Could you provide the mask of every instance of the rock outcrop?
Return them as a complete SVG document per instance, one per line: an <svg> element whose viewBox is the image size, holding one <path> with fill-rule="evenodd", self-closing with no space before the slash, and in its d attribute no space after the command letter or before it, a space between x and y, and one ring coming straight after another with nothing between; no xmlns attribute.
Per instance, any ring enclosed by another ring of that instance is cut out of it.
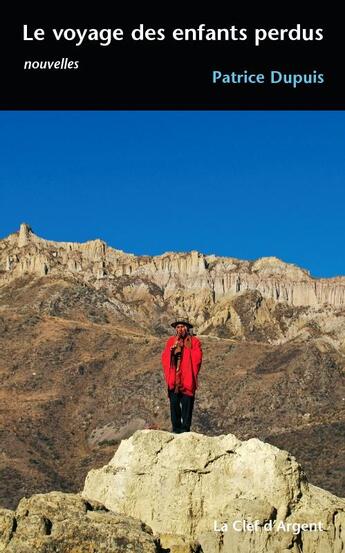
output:
<svg viewBox="0 0 345 553"><path fill-rule="evenodd" d="M306 553L333 553L343 551L345 546L345 501L310 484L297 461L286 452L254 438L241 443L233 434L209 437L194 432L176 435L161 431L143 430L122 441L113 459L103 469L93 470L88 474L83 492L84 499L99 501L111 510L140 519L158 533L163 547L169 547L173 551L189 551L188 540L193 544L199 543L204 553L265 553L301 552Z"/></svg>
<svg viewBox="0 0 345 553"><path fill-rule="evenodd" d="M191 432L177 435L162 431L139 430L132 437L123 441L110 463L101 469L93 470L87 476L82 494L54 492L38 494L20 501L16 510L0 509L0 553L120 553L126 551L144 553L339 553L345 550L345 498L339 498L309 483L301 467L289 453L255 439L241 442L233 434L211 437Z"/></svg>
<svg viewBox="0 0 345 553"><path fill-rule="evenodd" d="M83 500L79 495L52 492L47 494L37 494L28 499L22 499L15 511L0 509L0 552L7 553L118 553L125 551L134 551L140 553L158 553L160 549L158 543L154 538L151 529L141 522L132 518L112 513L97 503Z"/></svg>

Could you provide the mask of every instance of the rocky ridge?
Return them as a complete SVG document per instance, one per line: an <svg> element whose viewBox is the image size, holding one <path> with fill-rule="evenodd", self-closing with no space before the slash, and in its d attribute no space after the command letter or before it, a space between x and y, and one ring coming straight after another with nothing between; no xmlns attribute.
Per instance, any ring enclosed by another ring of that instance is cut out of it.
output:
<svg viewBox="0 0 345 553"><path fill-rule="evenodd" d="M345 341L344 320L345 295L345 277L315 279L305 270L274 257L260 258L254 262L202 254L196 251L188 253L167 253L157 256L137 256L114 249L99 239L83 243L49 241L36 236L28 225L22 224L19 231L0 241L0 287L26 275L56 278L60 276L81 282L107 294L110 308L146 327L151 325L158 331L165 327L172 316L189 316L196 324L199 334L205 333L225 337L246 337L280 343L295 337L301 332L309 333L320 330L338 347L344 347Z"/></svg>

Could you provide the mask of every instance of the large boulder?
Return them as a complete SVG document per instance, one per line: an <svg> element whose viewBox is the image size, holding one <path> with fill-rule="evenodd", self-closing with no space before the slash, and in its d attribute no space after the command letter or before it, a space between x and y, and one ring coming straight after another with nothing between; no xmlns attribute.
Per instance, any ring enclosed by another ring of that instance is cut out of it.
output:
<svg viewBox="0 0 345 553"><path fill-rule="evenodd" d="M57 492L53 492L46 494L37 494L28 499L24 498L20 501L16 511L6 510L0 510L0 553L119 553L125 551L134 551L138 553L156 553L160 550L158 543L154 538L151 529L141 522L130 517L112 513L99 504L82 499L80 495Z"/></svg>
<svg viewBox="0 0 345 553"><path fill-rule="evenodd" d="M247 553L270 552L336 553L345 547L345 500L309 484L301 467L289 453L256 439L240 442L233 434L211 437L192 432L176 435L164 431L140 430L128 439L122 441L114 457L104 468L89 471L82 494L85 499L99 501L112 511L135 517L146 523L159 535L163 547L168 547L173 551L190 551L189 543L200 543L203 553L230 552Z"/></svg>

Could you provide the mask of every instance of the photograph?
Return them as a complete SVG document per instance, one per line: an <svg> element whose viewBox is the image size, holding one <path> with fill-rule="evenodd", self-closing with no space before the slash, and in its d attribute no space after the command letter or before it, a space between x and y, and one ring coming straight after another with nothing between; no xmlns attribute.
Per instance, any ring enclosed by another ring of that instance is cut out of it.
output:
<svg viewBox="0 0 345 553"><path fill-rule="evenodd" d="M337 110L44 110L0 110L0 551L7 553L280 553L337 553L345 550L345 269L344 246L345 111Z"/></svg>

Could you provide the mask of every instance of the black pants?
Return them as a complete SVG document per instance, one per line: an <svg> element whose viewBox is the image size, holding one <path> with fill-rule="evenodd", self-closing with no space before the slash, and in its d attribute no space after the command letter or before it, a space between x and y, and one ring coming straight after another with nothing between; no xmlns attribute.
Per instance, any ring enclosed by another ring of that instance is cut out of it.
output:
<svg viewBox="0 0 345 553"><path fill-rule="evenodd" d="M172 431L176 433L189 432L191 424L192 418L192 414L194 402L194 397L190 396L180 393L175 393L173 390L169 390L170 408L172 427Z"/></svg>

